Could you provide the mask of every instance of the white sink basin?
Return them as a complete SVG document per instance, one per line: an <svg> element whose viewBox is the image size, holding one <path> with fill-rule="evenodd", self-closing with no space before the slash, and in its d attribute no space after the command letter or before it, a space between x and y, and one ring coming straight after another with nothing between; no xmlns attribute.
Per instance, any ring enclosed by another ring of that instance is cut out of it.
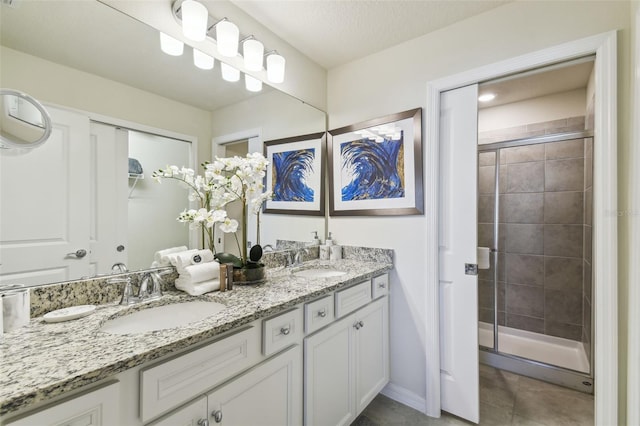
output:
<svg viewBox="0 0 640 426"><path fill-rule="evenodd" d="M106 321L99 330L101 331L113 334L133 334L173 328L187 325L201 320L217 313L225 309L225 305L219 303L206 301L194 301L164 305L152 307L114 318Z"/></svg>
<svg viewBox="0 0 640 426"><path fill-rule="evenodd" d="M293 275L300 277L307 278L325 278L341 276L346 274L346 272L333 269L321 268L312 268L308 269L304 269L293 273Z"/></svg>

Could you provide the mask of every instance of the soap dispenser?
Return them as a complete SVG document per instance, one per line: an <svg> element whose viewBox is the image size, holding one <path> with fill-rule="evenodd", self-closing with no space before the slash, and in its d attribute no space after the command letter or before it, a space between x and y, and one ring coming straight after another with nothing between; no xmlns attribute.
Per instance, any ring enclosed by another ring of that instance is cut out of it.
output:
<svg viewBox="0 0 640 426"><path fill-rule="evenodd" d="M332 234L330 231L327 238L325 241L325 245L328 246L332 246L333 244Z"/></svg>
<svg viewBox="0 0 640 426"><path fill-rule="evenodd" d="M314 234L314 237L311 243L312 246L319 246L320 244L320 240L318 236L317 231L313 231L312 234Z"/></svg>

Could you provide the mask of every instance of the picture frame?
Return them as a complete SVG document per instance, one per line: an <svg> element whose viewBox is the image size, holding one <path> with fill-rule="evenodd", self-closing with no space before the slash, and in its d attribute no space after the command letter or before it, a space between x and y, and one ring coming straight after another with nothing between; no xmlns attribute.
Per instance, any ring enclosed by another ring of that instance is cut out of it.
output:
<svg viewBox="0 0 640 426"><path fill-rule="evenodd" d="M424 212L422 157L422 108L418 108L374 119L329 131L327 141L329 173L329 207L331 216L359 215L364 216L408 215L420 215Z"/></svg>
<svg viewBox="0 0 640 426"><path fill-rule="evenodd" d="M325 170L326 132L309 134L264 142L264 154L269 162L266 173L265 182L265 189L273 192L273 197L265 202L263 212L270 214L283 214L325 216Z"/></svg>

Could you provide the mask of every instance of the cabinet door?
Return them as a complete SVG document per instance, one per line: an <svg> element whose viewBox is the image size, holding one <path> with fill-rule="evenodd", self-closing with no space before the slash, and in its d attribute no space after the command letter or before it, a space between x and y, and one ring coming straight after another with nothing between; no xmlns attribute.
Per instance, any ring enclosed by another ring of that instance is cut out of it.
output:
<svg viewBox="0 0 640 426"><path fill-rule="evenodd" d="M305 360L304 372L305 376L305 426L327 426L348 425L356 418L354 398L355 389L352 371L352 345L354 316L348 316L304 340Z"/></svg>
<svg viewBox="0 0 640 426"><path fill-rule="evenodd" d="M264 426L300 426L302 419L302 356L300 346L294 346L283 353L253 368L246 373L211 392L207 395L210 424L217 423L229 426L259 425Z"/></svg>
<svg viewBox="0 0 640 426"><path fill-rule="evenodd" d="M356 399L356 412L360 413L373 399L389 381L389 349L388 298L384 297L355 313L357 327L353 328L355 336L355 353Z"/></svg>
<svg viewBox="0 0 640 426"><path fill-rule="evenodd" d="M104 426L115 425L119 423L119 383L117 382L101 388L42 409L34 413L6 423L7 426L74 426L78 425L95 426Z"/></svg>
<svg viewBox="0 0 640 426"><path fill-rule="evenodd" d="M207 404L207 398L204 396L176 410L170 414L151 424L150 426L201 426L205 425L208 417Z"/></svg>

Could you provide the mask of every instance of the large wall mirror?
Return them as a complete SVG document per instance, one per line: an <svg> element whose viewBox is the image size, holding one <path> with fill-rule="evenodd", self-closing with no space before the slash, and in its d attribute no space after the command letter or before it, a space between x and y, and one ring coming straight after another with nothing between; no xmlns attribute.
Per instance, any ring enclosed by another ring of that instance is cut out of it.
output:
<svg viewBox="0 0 640 426"><path fill-rule="evenodd" d="M197 169L199 164L245 143L248 151L261 151L263 141L326 131L325 113L265 84L261 93L247 92L242 81L232 84L221 79L219 61L212 70L204 71L193 66L192 49L187 45L182 56L174 57L161 53L158 31L98 1L31 1L18 3L17 9L2 4L0 39L0 86L30 93L52 111L53 137L28 158L28 170L42 170L40 177L28 172L24 164L6 156L0 157L0 168L13 176L2 175L0 249L0 283L45 284L111 272L112 264L123 262L132 270L149 269L155 250L185 244L198 245L187 228L174 219L188 205L187 191L172 182L155 183L150 172L169 163ZM311 241L313 231L324 236L326 218L262 214L261 219L261 243L275 245L277 239ZM74 227L86 228L90 234L87 246L66 242ZM134 157L142 164L144 178L138 180L127 159ZM86 159L73 160L83 152L88 149Z"/></svg>

